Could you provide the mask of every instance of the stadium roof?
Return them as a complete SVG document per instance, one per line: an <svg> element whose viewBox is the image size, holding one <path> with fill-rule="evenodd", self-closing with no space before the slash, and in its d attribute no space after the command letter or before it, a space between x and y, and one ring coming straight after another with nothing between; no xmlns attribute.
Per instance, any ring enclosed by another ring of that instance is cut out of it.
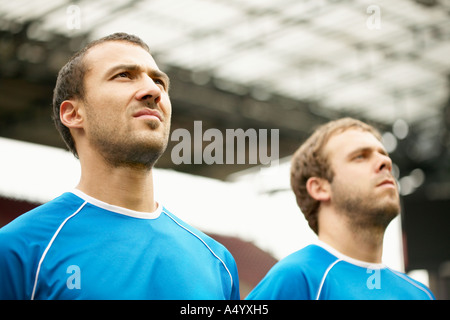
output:
<svg viewBox="0 0 450 320"><path fill-rule="evenodd" d="M204 85L211 80L216 86L240 95L250 94L257 99L266 100L273 94L314 103L320 113L337 110L388 123L400 117L409 122L422 121L427 118L438 116L448 96L448 76L450 69L450 34L450 1L378 1L375 6L372 1L300 1L238 0L216 1L194 0L167 0L83 1L56 0L52 1L2 1L0 8L1 29L14 28L11 24L29 23L27 34L30 39L47 41L58 35L70 37L85 36L92 39L117 31L136 33L148 42L161 64L189 69L192 82ZM22 48L22 59L39 61L39 50Z"/></svg>
<svg viewBox="0 0 450 320"><path fill-rule="evenodd" d="M88 41L118 31L137 34L148 43L160 67L172 77L171 97L174 108L173 127L192 128L193 120L204 120L204 128L278 128L280 132L280 157L290 155L313 127L330 119L348 114L376 124L384 131L389 131L389 138L406 141L399 166L411 171L425 161L447 163L449 156L441 157L450 141L449 101L450 49L450 0L420 0L374 1L363 0L281 1L257 0L120 0L78 1L60 0L12 1L0 0L0 135L50 145L63 146L49 120L49 109L56 73L72 53ZM223 178L243 167L177 166L179 170L207 176ZM164 167L174 167L170 160L162 158L159 163Z"/></svg>

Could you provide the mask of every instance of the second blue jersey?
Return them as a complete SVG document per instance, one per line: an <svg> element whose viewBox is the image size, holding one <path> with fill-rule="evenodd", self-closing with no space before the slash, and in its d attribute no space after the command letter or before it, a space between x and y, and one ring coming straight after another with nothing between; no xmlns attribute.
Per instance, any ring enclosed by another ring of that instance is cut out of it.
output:
<svg viewBox="0 0 450 320"><path fill-rule="evenodd" d="M350 258L338 252L320 241L320 245L312 244L288 256L277 263L246 298L250 300L367 300L388 300L392 299L411 300L425 300L434 299L433 295L427 287L404 274L393 270L381 264L368 263Z"/></svg>
<svg viewBox="0 0 450 320"><path fill-rule="evenodd" d="M234 259L225 247L203 233L188 225L160 206L155 213L144 214L109 205L91 198L79 192L64 194L60 197L25 214L0 230L0 299L239 299L239 290L237 270Z"/></svg>

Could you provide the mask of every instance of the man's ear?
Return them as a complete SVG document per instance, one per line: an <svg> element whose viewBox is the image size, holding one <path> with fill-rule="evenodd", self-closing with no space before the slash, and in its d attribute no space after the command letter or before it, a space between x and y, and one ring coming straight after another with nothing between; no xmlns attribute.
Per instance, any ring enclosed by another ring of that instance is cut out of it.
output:
<svg viewBox="0 0 450 320"><path fill-rule="evenodd" d="M318 201L326 201L330 200L331 196L330 195L330 184L328 180L322 178L316 177L311 177L307 180L306 187L308 192L310 196L314 199Z"/></svg>
<svg viewBox="0 0 450 320"><path fill-rule="evenodd" d="M83 122L84 118L83 113L78 101L74 100L66 100L61 103L60 110L60 117L61 121L66 127L71 128L83 128Z"/></svg>

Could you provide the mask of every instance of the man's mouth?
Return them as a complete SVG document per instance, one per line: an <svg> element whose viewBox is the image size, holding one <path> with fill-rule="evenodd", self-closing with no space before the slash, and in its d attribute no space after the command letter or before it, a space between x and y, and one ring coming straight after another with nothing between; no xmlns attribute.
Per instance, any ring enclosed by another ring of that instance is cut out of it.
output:
<svg viewBox="0 0 450 320"><path fill-rule="evenodd" d="M140 110L134 114L133 115L134 118L144 119L153 120L151 119L156 119L162 122L162 118L159 112L155 110L147 108L145 108Z"/></svg>
<svg viewBox="0 0 450 320"><path fill-rule="evenodd" d="M376 186L379 187L387 187L396 188L396 184L394 180L392 179L386 179L384 180Z"/></svg>

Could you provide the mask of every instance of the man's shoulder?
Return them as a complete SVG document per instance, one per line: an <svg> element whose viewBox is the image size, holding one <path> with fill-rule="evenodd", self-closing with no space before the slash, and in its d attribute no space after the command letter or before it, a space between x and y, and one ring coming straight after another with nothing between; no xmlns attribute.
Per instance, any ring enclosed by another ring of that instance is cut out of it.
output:
<svg viewBox="0 0 450 320"><path fill-rule="evenodd" d="M424 284L402 272L394 270L390 268L385 268L386 274L391 274L396 281L388 278L388 282L391 288L394 290L397 288L401 288L403 291L398 295L404 299L414 299L435 300L434 295L428 287Z"/></svg>
<svg viewBox="0 0 450 320"><path fill-rule="evenodd" d="M197 240L200 245L207 251L211 253L209 257L213 259L217 259L224 267L223 271L227 271L222 274L230 278L232 286L232 294L231 292L232 299L239 299L239 289L238 274L236 262L233 256L225 246L217 240L184 221L172 213L163 206L163 214L170 218L171 221L176 224L187 237L192 237ZM191 247L186 251L193 250L197 250L200 247L197 246ZM199 256L196 251L196 256L198 259Z"/></svg>
<svg viewBox="0 0 450 320"><path fill-rule="evenodd" d="M320 283L323 276L327 269L337 258L324 249L317 245L311 244L289 255L277 262L273 268L269 272L267 276L268 278L279 279L276 281L284 281L291 282L295 279L295 281L303 283L316 284Z"/></svg>
<svg viewBox="0 0 450 320"><path fill-rule="evenodd" d="M47 238L46 234L56 231L55 228L75 210L82 204L82 200L70 193L65 193L60 196L29 211L21 215L0 229L0 242L6 245L9 245L11 240L18 238L22 239L26 238L28 242L39 239L44 234L44 238Z"/></svg>
<svg viewBox="0 0 450 320"><path fill-rule="evenodd" d="M5 285L0 287L0 299L25 299L30 298L35 271L37 269L39 260L61 223L70 215L70 211L74 206L79 205L75 196L68 194L63 195L31 210L23 214L0 229L0 283Z"/></svg>
<svg viewBox="0 0 450 320"><path fill-rule="evenodd" d="M209 249L216 251L219 253L227 255L230 252L222 244L205 233L197 228L186 222L171 212L165 207L163 207L163 214L169 217L171 221L177 225L181 230L189 236L195 237L205 245L205 247L209 247Z"/></svg>
<svg viewBox="0 0 450 320"><path fill-rule="evenodd" d="M289 255L278 262L278 265L283 268L288 269L293 269L293 271L302 272L306 272L317 271L328 267L332 263L338 259L326 250L319 246L315 244L311 244Z"/></svg>
<svg viewBox="0 0 450 320"><path fill-rule="evenodd" d="M332 255L324 249L317 245L311 244L287 256L276 263L268 273L249 295L247 299L296 299L305 300L314 299L324 274L327 269L337 258Z"/></svg>

